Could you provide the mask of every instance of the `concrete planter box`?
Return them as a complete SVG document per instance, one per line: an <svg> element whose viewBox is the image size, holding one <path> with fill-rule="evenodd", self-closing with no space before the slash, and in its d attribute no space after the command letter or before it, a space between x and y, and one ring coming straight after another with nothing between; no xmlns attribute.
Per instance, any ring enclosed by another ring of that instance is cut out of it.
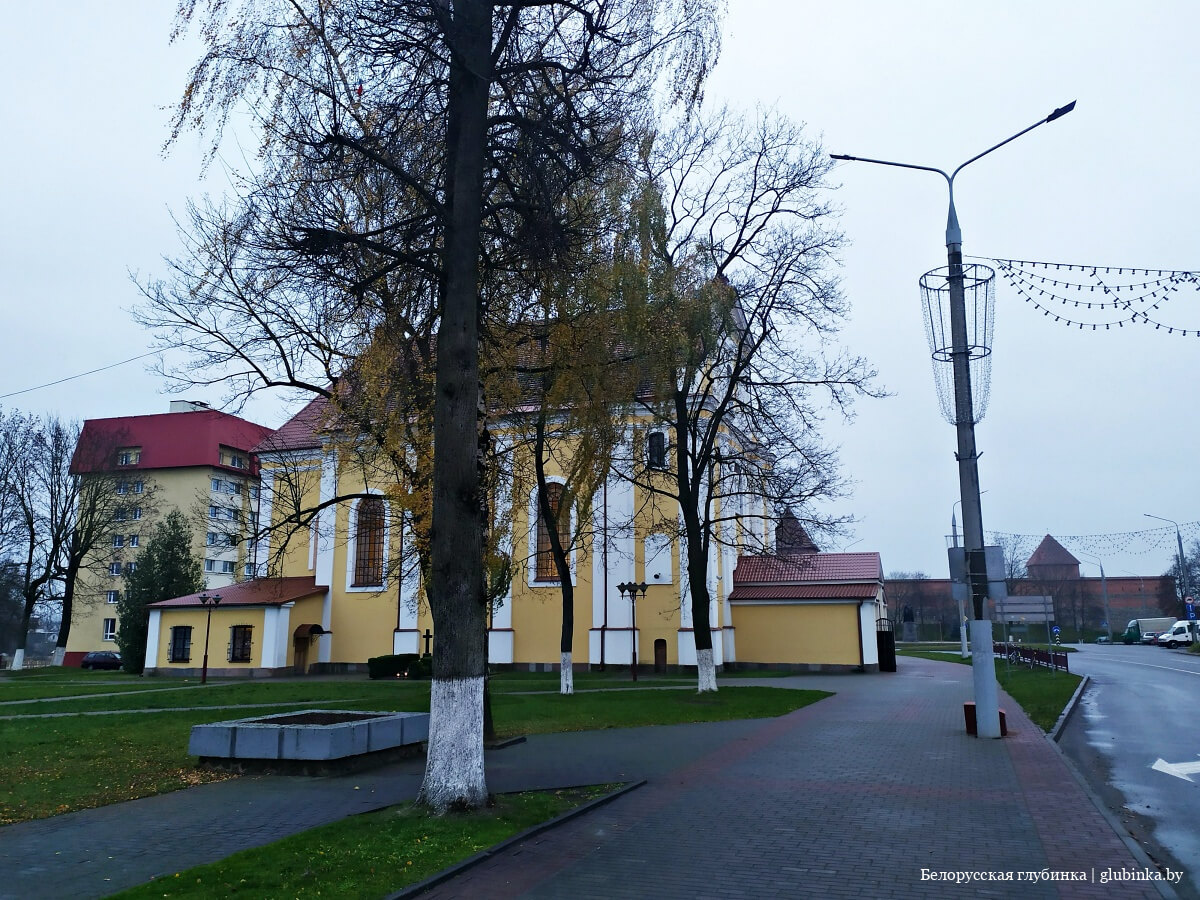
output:
<svg viewBox="0 0 1200 900"><path fill-rule="evenodd" d="M428 713L388 712L351 712L332 710L309 710L193 726L187 751L207 762L242 760L328 762L359 757L423 743L428 739L429 717Z"/></svg>

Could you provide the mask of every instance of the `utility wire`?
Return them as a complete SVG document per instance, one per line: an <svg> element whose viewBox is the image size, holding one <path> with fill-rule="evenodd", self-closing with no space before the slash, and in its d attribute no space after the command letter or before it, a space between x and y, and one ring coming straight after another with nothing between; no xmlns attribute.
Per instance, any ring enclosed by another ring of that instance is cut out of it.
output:
<svg viewBox="0 0 1200 900"><path fill-rule="evenodd" d="M111 369L142 359L159 354L162 350L155 350L118 362L85 372L63 378L47 383L0 395L0 400L28 393L57 385Z"/></svg>

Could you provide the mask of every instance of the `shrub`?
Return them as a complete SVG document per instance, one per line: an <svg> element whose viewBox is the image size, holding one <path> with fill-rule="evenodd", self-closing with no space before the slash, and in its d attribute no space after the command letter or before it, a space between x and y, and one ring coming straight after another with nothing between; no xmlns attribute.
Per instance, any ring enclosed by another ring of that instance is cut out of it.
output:
<svg viewBox="0 0 1200 900"><path fill-rule="evenodd" d="M430 677L432 670L431 656L420 656L416 654L396 654L375 657L368 659L368 671L370 679L397 678L419 679Z"/></svg>

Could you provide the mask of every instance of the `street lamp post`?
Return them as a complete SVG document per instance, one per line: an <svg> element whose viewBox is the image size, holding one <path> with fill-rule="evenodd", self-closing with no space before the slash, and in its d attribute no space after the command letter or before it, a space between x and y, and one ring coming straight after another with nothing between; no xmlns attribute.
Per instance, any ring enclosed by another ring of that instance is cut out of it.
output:
<svg viewBox="0 0 1200 900"><path fill-rule="evenodd" d="M963 534L967 571L971 587L975 619L971 628L972 663L978 736L1000 738L998 691L994 670L991 620L985 619L988 587L984 549L973 404L970 381L971 349L968 342L963 270L962 237L953 198L953 180L965 167L1039 126L1053 121L1070 112L1076 104L1072 101L1037 122L962 163L951 173L932 167L845 155L831 155L836 160L855 161L934 172L943 176L948 184L949 202L945 237L947 250L955 419L957 431L957 457L963 518Z"/></svg>
<svg viewBox="0 0 1200 900"><path fill-rule="evenodd" d="M637 681L637 665L638 661L637 654L636 605L637 598L639 593L644 597L649 585L645 582L637 583L629 582L618 584L618 590L623 597L628 592L631 604L631 677L633 681Z"/></svg>
<svg viewBox="0 0 1200 900"><path fill-rule="evenodd" d="M1096 557L1089 554L1076 551L1081 555L1088 557L1099 567L1102 589L1102 594L1104 610L1106 632L1111 643L1112 637L1112 633L1108 594L1106 578L1102 561L1099 557Z"/></svg>
<svg viewBox="0 0 1200 900"><path fill-rule="evenodd" d="M1175 528L1177 540L1179 580L1181 592L1181 603L1185 605L1190 594L1190 587L1188 581L1186 565L1181 536L1179 524L1173 520L1145 513L1144 516L1171 523ZM1186 612L1182 615L1186 618Z"/></svg>
<svg viewBox="0 0 1200 900"><path fill-rule="evenodd" d="M961 594L955 596L960 633L960 656L964 659L968 657L967 624L967 619ZM952 506L952 544L954 548L958 547L957 521L955 515L955 508L963 501L955 500ZM989 491L985 490L980 492L980 496Z"/></svg>
<svg viewBox="0 0 1200 900"><path fill-rule="evenodd" d="M218 593L210 596L203 592L199 596L200 601L207 611L205 643L202 667L202 674L201 683L206 685L208 666L208 657L212 610L221 602L222 598Z"/></svg>

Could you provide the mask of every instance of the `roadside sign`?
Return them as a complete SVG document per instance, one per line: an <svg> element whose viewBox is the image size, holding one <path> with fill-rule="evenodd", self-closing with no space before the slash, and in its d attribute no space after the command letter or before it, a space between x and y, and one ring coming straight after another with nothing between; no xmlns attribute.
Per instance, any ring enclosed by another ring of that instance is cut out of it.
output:
<svg viewBox="0 0 1200 900"><path fill-rule="evenodd" d="M1197 619L1196 611L1194 602L1187 602L1185 605L1187 618L1191 621L1196 621Z"/></svg>

